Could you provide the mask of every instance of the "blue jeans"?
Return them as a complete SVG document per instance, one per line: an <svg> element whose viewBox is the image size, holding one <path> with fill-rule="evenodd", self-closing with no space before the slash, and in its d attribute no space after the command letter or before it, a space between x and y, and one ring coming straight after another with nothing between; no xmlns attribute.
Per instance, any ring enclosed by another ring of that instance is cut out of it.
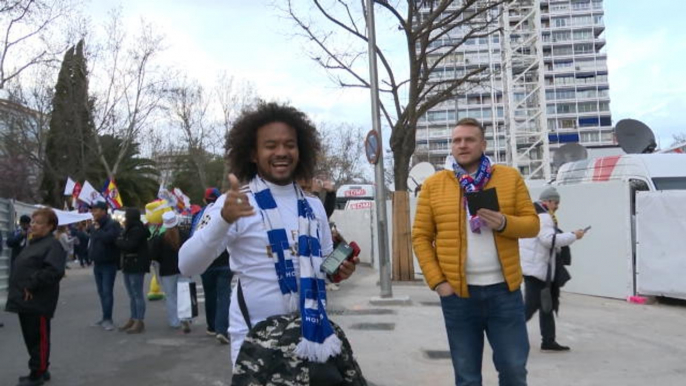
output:
<svg viewBox="0 0 686 386"><path fill-rule="evenodd" d="M124 279L125 285L130 301L130 318L136 320L144 320L146 308L146 304L143 290L145 273L124 273Z"/></svg>
<svg viewBox="0 0 686 386"><path fill-rule="evenodd" d="M510 292L505 283L486 286L468 286L470 297L462 298L454 294L440 299L446 327L455 375L455 384L462 386L482 386L482 362L485 333L492 348L494 364L499 374L499 386L526 386L526 366L529 350L528 336L525 321L524 305L521 290Z"/></svg>
<svg viewBox="0 0 686 386"><path fill-rule="evenodd" d="M231 294L231 282L233 274L227 266L220 268L211 268L201 275L205 299L205 311L208 328L207 329L224 335L228 335L228 326L229 310Z"/></svg>
<svg viewBox="0 0 686 386"><path fill-rule="evenodd" d="M113 299L114 282L116 278L117 268L116 263L96 263L93 270L99 297L100 299L102 310L102 321L112 321L112 313L114 300Z"/></svg>
<svg viewBox="0 0 686 386"><path fill-rule="evenodd" d="M174 275L162 276L159 277L165 294L165 304L167 315L168 325L175 328L180 326L180 321L178 317L177 296L177 284L180 277L179 273Z"/></svg>

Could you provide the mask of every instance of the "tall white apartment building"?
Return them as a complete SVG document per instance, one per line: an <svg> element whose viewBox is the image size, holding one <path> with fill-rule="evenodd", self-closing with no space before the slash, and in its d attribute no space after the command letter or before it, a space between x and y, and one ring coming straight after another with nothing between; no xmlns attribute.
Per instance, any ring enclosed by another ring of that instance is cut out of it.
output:
<svg viewBox="0 0 686 386"><path fill-rule="evenodd" d="M617 146L611 121L607 60L605 45L603 0L540 0L540 37L542 42L547 125L550 148L552 153L564 143L577 142L590 149L598 149ZM503 99L503 80L500 73L503 66L501 34L495 33L490 36L468 39L448 58L443 60L430 75L431 79L444 80L450 77L459 77L476 68L486 66L492 75L478 86L470 88L454 100L439 105L430 110L420 121L417 128L414 162L428 161L440 168L450 152L450 134L457 120L467 117L476 118L482 122L487 131L488 153L496 162L506 163L507 143ZM435 42L436 47L447 46L452 41L459 41L465 35L458 30ZM441 55L441 49L431 55L435 58ZM519 98L516 89L513 98ZM511 7L516 8L516 1ZM499 27L495 22L493 28Z"/></svg>

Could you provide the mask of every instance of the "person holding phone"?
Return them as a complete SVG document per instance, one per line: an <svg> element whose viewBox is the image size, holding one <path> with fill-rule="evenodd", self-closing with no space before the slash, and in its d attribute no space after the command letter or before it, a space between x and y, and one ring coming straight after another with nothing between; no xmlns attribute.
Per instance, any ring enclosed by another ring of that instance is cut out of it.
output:
<svg viewBox="0 0 686 386"><path fill-rule="evenodd" d="M485 154L487 144L483 127L476 119L466 118L459 121L453 131L450 161L452 168L437 173L425 180L419 196L413 229L413 247L427 283L439 296L444 317L455 375L455 383L461 386L482 384L481 367L485 334L493 350L493 360L499 375L500 385L526 386L529 345L524 315L524 304L520 287L522 279L519 257L518 238L535 237L539 230L539 219L534 209L523 179L517 170L503 165L493 165ZM482 207L471 213L465 194L496 188L499 211Z"/></svg>
<svg viewBox="0 0 686 386"><path fill-rule="evenodd" d="M261 102L255 109L244 112L231 129L227 141L230 167L229 190L219 197L214 206L206 210L200 227L181 248L179 254L179 269L183 275L193 275L203 272L222 251L229 250L231 269L238 278L237 290L233 292L229 314L229 332L231 344L231 356L234 366L243 343L252 326L270 317L299 312L302 320L301 338L294 353L299 358L312 347L317 354L311 360L322 362L341 350L340 341L332 333L325 307L318 306L325 295L325 274L319 270L322 260L334 250L326 213L320 199L305 195L296 181L309 180L313 176L320 146L316 129L307 116L291 106ZM341 278L346 279L352 275L359 258L352 261L344 261L338 271ZM241 310L239 296L244 298L247 314ZM241 187L239 180L249 183Z"/></svg>
<svg viewBox="0 0 686 386"><path fill-rule="evenodd" d="M571 350L568 346L559 345L556 340L555 322L553 312L559 311L559 294L560 288L569 277L562 263L560 253L561 249L584 237L585 233L590 227L572 232L562 232L558 227L558 223L555 214L560 205L560 195L554 187L549 187L540 194L539 201L534 204L540 220L541 227L537 237L520 240L520 252L525 283L525 296L526 318L527 322L538 310L540 327L542 337L541 350L545 352L561 352ZM541 292L548 284L550 280L552 299L552 309L546 313L541 306Z"/></svg>

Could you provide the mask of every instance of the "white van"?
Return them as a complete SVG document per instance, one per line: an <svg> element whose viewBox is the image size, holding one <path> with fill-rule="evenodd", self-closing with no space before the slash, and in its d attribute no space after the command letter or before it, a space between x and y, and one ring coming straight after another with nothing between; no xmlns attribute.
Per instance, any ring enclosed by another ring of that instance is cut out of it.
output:
<svg viewBox="0 0 686 386"><path fill-rule="evenodd" d="M686 190L686 154L668 153L670 154L632 154L604 157L567 163L560 167L553 185L567 185L594 182L600 182L618 180L628 181L639 190L657 191L662 190Z"/></svg>

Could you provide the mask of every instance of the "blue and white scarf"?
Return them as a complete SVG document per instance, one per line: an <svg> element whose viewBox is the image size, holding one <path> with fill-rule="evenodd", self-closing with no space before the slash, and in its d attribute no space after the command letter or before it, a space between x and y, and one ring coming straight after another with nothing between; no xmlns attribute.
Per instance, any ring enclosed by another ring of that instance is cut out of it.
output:
<svg viewBox="0 0 686 386"><path fill-rule="evenodd" d="M295 353L298 357L316 362L324 362L330 357L337 355L341 352L341 341L335 334L326 314L326 305L325 274L319 270L322 262L319 224L302 190L297 184L293 183L297 198L299 227L297 244L291 246L274 198L267 184L259 177L255 177L249 185L262 217L269 238L269 248L273 256L279 286L289 311L294 313L299 307L302 324L302 339L295 349ZM293 262L294 257L298 259L300 277L299 282L300 291L298 291L298 281ZM296 296L299 292L299 303Z"/></svg>
<svg viewBox="0 0 686 386"><path fill-rule="evenodd" d="M481 191L488 183L492 175L492 167L490 159L483 153L480 160L480 165L474 177L473 177L457 163L452 155L449 156L449 162L452 161L452 167L456 177L464 193ZM470 218L469 222L471 231L474 233L481 234L481 221L476 213L470 213ZM466 198L463 194L463 203L468 212L469 211Z"/></svg>

